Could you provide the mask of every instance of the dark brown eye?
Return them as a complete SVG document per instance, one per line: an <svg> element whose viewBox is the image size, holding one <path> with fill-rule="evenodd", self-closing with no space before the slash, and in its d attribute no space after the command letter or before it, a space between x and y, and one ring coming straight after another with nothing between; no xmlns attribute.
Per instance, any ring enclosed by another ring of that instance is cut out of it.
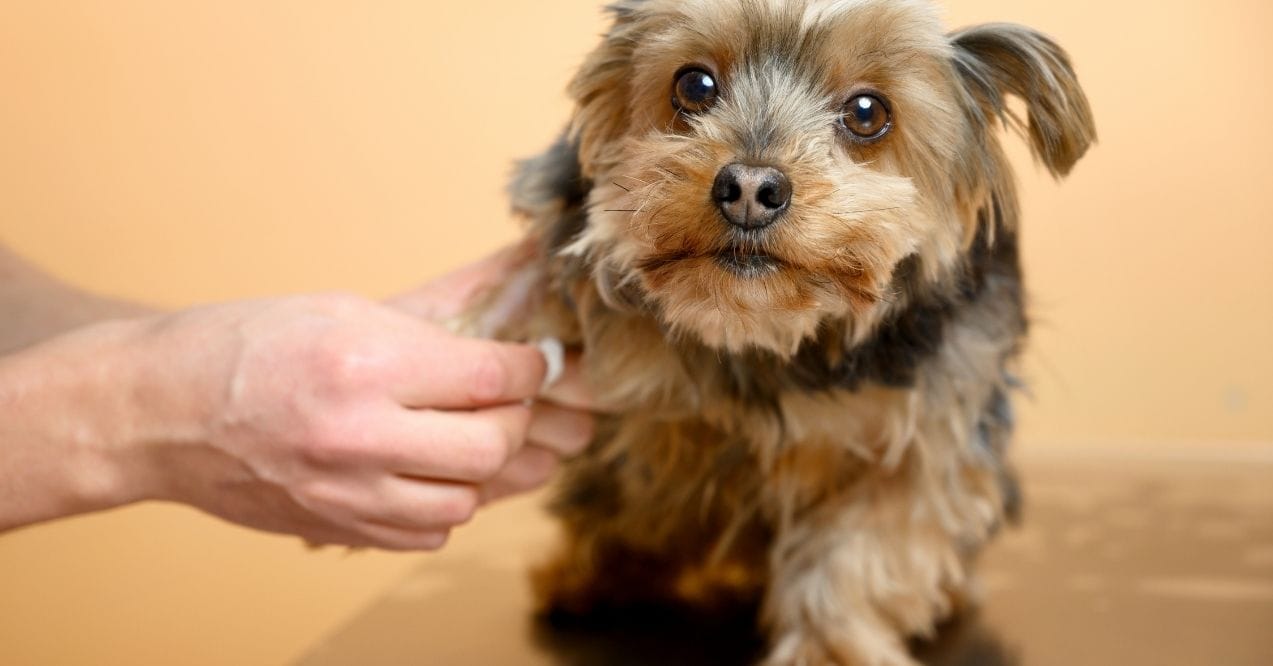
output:
<svg viewBox="0 0 1273 666"><path fill-rule="evenodd" d="M672 101L674 106L679 110L686 113L695 114L704 112L714 104L719 94L716 78L709 72L700 68L689 68L679 71L674 84Z"/></svg>
<svg viewBox="0 0 1273 666"><path fill-rule="evenodd" d="M857 138L863 140L876 140L886 134L892 127L892 120L890 111L886 103L876 96L869 94L861 94L853 97L847 101L842 111L841 122L848 131Z"/></svg>

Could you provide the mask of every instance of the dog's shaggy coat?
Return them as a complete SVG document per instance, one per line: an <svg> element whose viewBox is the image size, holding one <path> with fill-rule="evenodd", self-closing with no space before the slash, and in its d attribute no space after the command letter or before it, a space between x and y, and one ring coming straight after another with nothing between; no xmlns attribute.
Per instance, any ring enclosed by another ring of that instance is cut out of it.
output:
<svg viewBox="0 0 1273 666"><path fill-rule="evenodd" d="M1095 139L1090 111L1066 55L1049 38L1017 25L988 25L946 34L931 3L919 0L622 0L612 7L614 24L570 87L578 108L564 139L544 154L521 165L513 189L515 208L529 218L540 252L515 279L488 299L475 321L484 332L513 340L553 336L586 350L587 369L602 403L612 408L587 452L567 467L553 510L565 526L562 550L535 578L545 609L582 614L598 607L669 600L708 605L734 600L761 599L772 664L910 664L904 638L928 633L968 595L971 559L1016 505L1017 493L1004 453L1012 427L1010 366L1026 329L1018 255L1018 200L997 131L1005 124L1022 130L1039 161L1056 176L1065 175ZM734 162L779 169L791 182L791 202L774 225L744 232L726 223L710 195L718 171ZM845 131L845 101L869 93L891 114L888 133L869 141ZM691 114L672 102L676 77L688 67L708 73L720 91L710 108ZM1024 119L1008 106L1009 95L1023 101Z"/></svg>

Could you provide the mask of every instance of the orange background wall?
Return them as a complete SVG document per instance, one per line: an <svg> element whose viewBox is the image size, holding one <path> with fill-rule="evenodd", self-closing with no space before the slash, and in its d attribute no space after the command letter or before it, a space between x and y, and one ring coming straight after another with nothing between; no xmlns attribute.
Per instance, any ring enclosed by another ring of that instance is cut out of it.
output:
<svg viewBox="0 0 1273 666"><path fill-rule="evenodd" d="M511 162L548 144L570 112L561 89L603 26L594 0L427 2L84 0L0 1L0 240L75 283L168 306L255 295L338 288L385 296L483 253L518 235L501 191ZM1207 446L1273 441L1273 4L1259 0L1141 3L950 0L950 25L1009 19L1042 28L1069 48L1095 108L1102 141L1061 188L1037 172L1017 145L1026 209L1026 260L1037 323L1026 370L1035 398L1023 405L1021 448ZM0 663L143 662L271 663L286 659L419 560L403 556L310 554L289 540L250 534L173 507L141 507L0 536Z"/></svg>

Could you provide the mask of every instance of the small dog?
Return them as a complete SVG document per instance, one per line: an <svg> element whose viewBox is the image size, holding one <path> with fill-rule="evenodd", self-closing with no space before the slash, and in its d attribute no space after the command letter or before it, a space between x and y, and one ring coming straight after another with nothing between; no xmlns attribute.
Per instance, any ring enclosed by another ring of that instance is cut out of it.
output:
<svg viewBox="0 0 1273 666"><path fill-rule="evenodd" d="M1002 125L1020 130L1045 168L1065 176L1096 138L1091 112L1065 53L1047 37L1024 27L996 23L946 34L932 2L921 0L621 0L611 7L614 24L570 86L578 109L562 141L520 167L512 189L516 210L528 217L540 251L516 277L487 297L474 325L503 339L559 338L586 350L587 369L603 403L613 408L586 454L569 464L552 507L565 528L562 552L534 579L545 610L568 613L667 601L707 607L754 599L770 638L769 664L911 665L906 637L926 634L969 599L971 561L999 524L1013 515L1018 493L1004 454L1012 429L1011 368L1026 329L1018 251L1019 210L1013 179L997 133ZM1009 95L1023 101L1024 119L1007 105Z"/></svg>

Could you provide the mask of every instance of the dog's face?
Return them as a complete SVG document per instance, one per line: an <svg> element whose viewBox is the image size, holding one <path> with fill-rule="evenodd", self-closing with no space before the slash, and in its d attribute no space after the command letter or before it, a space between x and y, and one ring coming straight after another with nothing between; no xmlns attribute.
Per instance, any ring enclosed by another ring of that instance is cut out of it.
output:
<svg viewBox="0 0 1273 666"><path fill-rule="evenodd" d="M952 278L980 220L995 214L995 196L1012 185L991 127L1007 93L1027 97L1030 131L1039 157L1056 172L1065 172L1092 138L1091 120L1064 55L1047 39L1018 27L993 26L949 37L942 29L930 2L907 0L626 0L615 7L617 23L572 86L579 105L574 128L584 174L592 180L588 225L569 250L589 256L603 294L616 301L636 299L652 310L673 335L693 335L709 346L734 351L757 347L788 356L829 321L840 322L851 337L863 338L903 296L899 276L935 285Z"/></svg>

